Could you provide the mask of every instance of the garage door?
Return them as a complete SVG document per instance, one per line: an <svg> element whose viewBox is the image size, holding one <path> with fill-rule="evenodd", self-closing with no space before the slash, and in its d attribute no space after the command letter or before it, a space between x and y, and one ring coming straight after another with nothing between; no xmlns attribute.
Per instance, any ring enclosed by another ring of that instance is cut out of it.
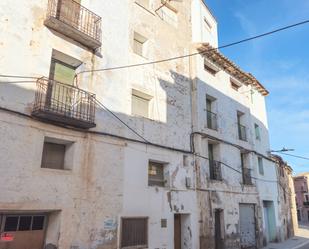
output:
<svg viewBox="0 0 309 249"><path fill-rule="evenodd" d="M253 204L241 204L239 205L240 225L240 235L241 249L252 249L256 248L255 224L255 205Z"/></svg>
<svg viewBox="0 0 309 249"><path fill-rule="evenodd" d="M46 223L46 216L41 214L34 215L32 214L25 214L21 215L11 214L6 214L4 215L0 215L0 237L0 249L42 249L44 244L44 239Z"/></svg>

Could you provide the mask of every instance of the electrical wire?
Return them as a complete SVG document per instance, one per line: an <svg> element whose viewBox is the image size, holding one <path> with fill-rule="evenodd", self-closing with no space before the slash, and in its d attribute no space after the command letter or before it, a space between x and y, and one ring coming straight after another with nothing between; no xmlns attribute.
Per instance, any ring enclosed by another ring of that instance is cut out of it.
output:
<svg viewBox="0 0 309 249"><path fill-rule="evenodd" d="M100 100L95 99L95 101L96 103L107 111L115 118L119 121L130 130L136 135L143 140L148 144L152 144L151 143L136 131L132 128L117 115L112 111L105 106L104 104L99 101Z"/></svg>
<svg viewBox="0 0 309 249"><path fill-rule="evenodd" d="M1 74L0 77L13 78L17 78L32 79L38 79L39 77L26 76L16 75L5 75Z"/></svg>
<svg viewBox="0 0 309 249"><path fill-rule="evenodd" d="M276 152L279 153L289 156L302 159L305 160L309 160L309 158L307 157L300 156L291 154L278 151Z"/></svg>
<svg viewBox="0 0 309 249"><path fill-rule="evenodd" d="M237 45L243 43L260 38L266 36L292 28L298 26L303 25L309 23L309 19L304 21L293 24L286 26L258 35L244 39L217 47L218 48L212 48L204 50L199 52L183 55L168 58L164 59L158 60L142 63L132 64L128 65L111 67L99 69L87 70L82 71L77 73L76 75L82 74L83 73L87 73L103 71L119 70L120 69L136 67L148 65L161 63L175 60L204 54L204 53L220 49L222 49Z"/></svg>

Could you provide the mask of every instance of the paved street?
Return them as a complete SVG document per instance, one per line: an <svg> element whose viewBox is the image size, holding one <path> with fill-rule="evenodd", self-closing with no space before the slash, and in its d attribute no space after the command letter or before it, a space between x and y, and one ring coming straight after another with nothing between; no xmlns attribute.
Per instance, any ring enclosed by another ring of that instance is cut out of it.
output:
<svg viewBox="0 0 309 249"><path fill-rule="evenodd" d="M309 226L300 226L299 230L297 231L296 236L282 243L272 243L262 249L309 249Z"/></svg>

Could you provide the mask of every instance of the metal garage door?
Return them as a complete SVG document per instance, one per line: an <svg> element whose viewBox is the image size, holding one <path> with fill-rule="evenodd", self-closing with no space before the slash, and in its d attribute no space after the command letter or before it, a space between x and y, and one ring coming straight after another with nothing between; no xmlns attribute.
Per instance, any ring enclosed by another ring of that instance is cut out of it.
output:
<svg viewBox="0 0 309 249"><path fill-rule="evenodd" d="M240 237L241 249L251 249L256 248L255 224L255 205L253 204L241 204L239 205L240 225Z"/></svg>
<svg viewBox="0 0 309 249"><path fill-rule="evenodd" d="M46 222L46 216L44 215L22 214L24 215L16 214L7 214L3 215L0 215L0 249L41 249L43 248L45 232Z"/></svg>

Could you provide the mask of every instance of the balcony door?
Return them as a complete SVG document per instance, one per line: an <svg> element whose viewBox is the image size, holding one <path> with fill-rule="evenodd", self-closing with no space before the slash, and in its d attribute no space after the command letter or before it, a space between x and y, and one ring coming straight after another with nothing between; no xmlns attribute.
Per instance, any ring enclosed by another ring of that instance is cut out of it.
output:
<svg viewBox="0 0 309 249"><path fill-rule="evenodd" d="M73 107L74 98L73 93L73 88L68 86L73 86L75 74L75 70L76 68L63 62L59 61L53 58L51 62L50 75L50 82L48 87L47 98L48 98L46 102L52 110L61 113L70 113Z"/></svg>
<svg viewBox="0 0 309 249"><path fill-rule="evenodd" d="M57 11L57 19L58 19L73 27L77 29L79 26L80 14L81 6L80 4L81 0L58 0Z"/></svg>

